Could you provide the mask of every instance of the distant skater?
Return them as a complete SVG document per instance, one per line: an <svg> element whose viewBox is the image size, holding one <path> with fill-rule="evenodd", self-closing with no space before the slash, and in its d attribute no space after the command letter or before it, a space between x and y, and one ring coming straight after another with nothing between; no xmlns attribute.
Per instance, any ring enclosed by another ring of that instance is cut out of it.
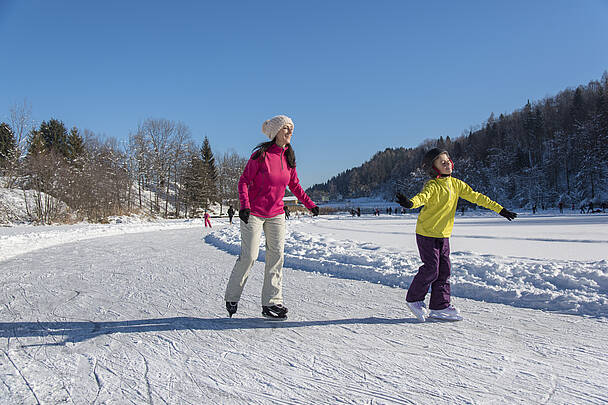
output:
<svg viewBox="0 0 608 405"><path fill-rule="evenodd" d="M204 216L204 220L205 228L209 227L209 228L213 227L211 225L210 219L210 216L208 212L206 211L205 210Z"/></svg>
<svg viewBox="0 0 608 405"><path fill-rule="evenodd" d="M231 226L233 223L233 217L235 213L235 211L233 207L231 206L229 206L229 208L227 212L229 217L229 222Z"/></svg>
<svg viewBox="0 0 608 405"><path fill-rule="evenodd" d="M286 186L315 216L319 214L319 209L301 187L297 174L295 155L291 142L294 126L292 120L288 116L280 115L263 122L262 131L270 140L262 143L255 148L239 180L238 187L240 206L239 215L240 219L241 245L240 254L232 270L225 293L226 308L230 316L237 312L237 307L250 270L258 256L261 235L263 230L266 240L265 272L262 293L262 315L269 318L286 319L288 310L283 304L282 286L285 234L286 223L283 202Z"/></svg>
<svg viewBox="0 0 608 405"><path fill-rule="evenodd" d="M460 311L451 303L450 284L449 279L451 270L449 238L452 232L458 199L461 198L494 211L511 221L518 215L508 210L481 193L476 192L464 182L451 176L453 169L453 163L447 151L434 148L425 153L421 167L432 177L425 184L421 192L410 199L400 193L396 193L397 201L401 206L409 209L424 206L418 216L416 228L416 241L423 264L412 281L406 295L406 305L422 323L427 318L450 320L461 320ZM428 312L424 301L430 286L431 294Z"/></svg>

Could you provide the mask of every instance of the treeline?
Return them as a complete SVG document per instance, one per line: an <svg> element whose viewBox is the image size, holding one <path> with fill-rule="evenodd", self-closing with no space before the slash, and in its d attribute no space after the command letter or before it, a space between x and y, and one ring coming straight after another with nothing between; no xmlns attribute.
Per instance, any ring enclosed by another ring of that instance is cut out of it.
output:
<svg viewBox="0 0 608 405"><path fill-rule="evenodd" d="M325 183L313 186L308 191L315 199L329 198L333 199L378 196L391 199L396 189L411 195L417 192L427 177L417 169L425 151L434 146L449 150L455 164L454 175L469 183L477 190L514 207L555 206L562 202L565 206L608 202L608 167L605 163L608 158L608 73L604 73L601 79L575 89L567 89L554 96L533 103L529 102L522 108L510 114L497 117L492 114L480 127L454 139L448 136L426 141L414 148L387 149L374 155L372 159L362 165L339 174Z"/></svg>
<svg viewBox="0 0 608 405"><path fill-rule="evenodd" d="M213 204L219 204L221 211L226 204L238 205L237 182L247 160L233 152L227 152L216 160L207 137L199 147L193 142L190 129L184 123L163 119L146 119L123 143L114 138L103 139L92 132L74 127L68 130L64 123L54 118L30 129L30 108L25 104L11 109L10 123L0 123L0 169L6 188L22 190L30 218L41 223L75 220L103 221L110 216L138 213L167 218L196 216Z"/></svg>

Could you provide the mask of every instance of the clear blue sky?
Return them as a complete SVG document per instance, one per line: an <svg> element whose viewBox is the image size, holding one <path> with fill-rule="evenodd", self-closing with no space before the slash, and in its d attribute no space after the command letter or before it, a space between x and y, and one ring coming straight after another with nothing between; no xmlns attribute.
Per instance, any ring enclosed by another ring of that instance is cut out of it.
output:
<svg viewBox="0 0 608 405"><path fill-rule="evenodd" d="M487 119L491 113L509 113L526 103L599 78L608 67L608 0L494 1L266 1L94 1L0 0L0 120L6 120L12 105L28 100L37 123L55 117L66 124L124 140L147 117L182 121L190 127L197 144L207 135L216 154L232 149L244 155L265 138L261 131L262 121L279 113L291 116L296 124L293 141L298 160L298 171L304 187L321 182L346 169L362 164L378 151L390 147L414 147L426 139L442 136L456 137Z"/></svg>

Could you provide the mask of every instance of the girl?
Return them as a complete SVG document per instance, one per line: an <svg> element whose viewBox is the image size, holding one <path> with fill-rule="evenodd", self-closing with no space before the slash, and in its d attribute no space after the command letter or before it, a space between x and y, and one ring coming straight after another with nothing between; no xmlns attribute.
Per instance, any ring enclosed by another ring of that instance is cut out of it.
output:
<svg viewBox="0 0 608 405"><path fill-rule="evenodd" d="M210 216L208 212L206 210L204 213L204 219L205 229L207 226L211 228Z"/></svg>
<svg viewBox="0 0 608 405"><path fill-rule="evenodd" d="M400 193L396 194L398 204L408 209L424 206L417 219L416 232L416 241L423 265L419 269L408 290L406 298L406 304L412 312L423 323L427 317L431 318L451 320L462 320L458 309L450 303L450 286L449 279L451 271L449 240L453 227L456 208L459 197L476 204L492 210L511 221L518 215L509 211L483 194L474 191L466 183L451 176L453 169L453 163L447 151L434 148L425 154L421 166L432 178L424 186L422 191L410 199ZM427 312L424 300L430 286L431 296L429 304L430 313Z"/></svg>
<svg viewBox="0 0 608 405"><path fill-rule="evenodd" d="M256 147L243 172L238 184L240 207L239 211L241 236L241 252L232 271L225 293L226 307L231 318L237 310L237 305L240 298L250 270L258 256L260 238L263 229L266 239L266 254L264 282L262 292L262 315L269 318L286 319L288 310L283 304L282 289L282 269L284 257L285 217L283 202L286 186L315 216L319 214L319 209L306 194L300 185L296 170L295 155L290 143L294 127L293 122L288 116L280 115L263 122L262 131L270 140L260 144Z"/></svg>

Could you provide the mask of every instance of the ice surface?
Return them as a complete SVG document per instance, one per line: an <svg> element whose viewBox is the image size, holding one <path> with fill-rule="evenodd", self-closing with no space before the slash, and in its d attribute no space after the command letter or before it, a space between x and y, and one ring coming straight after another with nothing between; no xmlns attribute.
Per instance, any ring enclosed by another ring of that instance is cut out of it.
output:
<svg viewBox="0 0 608 405"><path fill-rule="evenodd" d="M538 255L513 256L494 239L477 238L480 250L457 248L453 252L455 302L466 319L460 323L416 322L403 303L408 281L419 264L413 240L413 220L329 217L288 222L287 260L284 277L284 298L291 318L279 324L261 320L260 295L264 263L256 261L234 319L226 316L223 299L224 288L236 258L238 226L215 220L212 232L204 229L201 222L172 221L165 223L0 228L0 286L0 404L63 403L251 403L255 404L320 403L607 403L608 321L605 307L606 285L606 262L593 256L593 245L604 241L605 218L598 217L581 236L564 224L547 239L595 240L591 243L539 241ZM489 224L483 221L474 226L492 236L523 238L531 237L506 221ZM544 259L556 244L576 244L581 258ZM520 307L465 298L478 292L484 298L506 303L525 300ZM542 309L550 302L563 307L546 311L527 308L539 304ZM454 228L464 235L468 228L462 223ZM452 246L460 244L455 235Z"/></svg>

